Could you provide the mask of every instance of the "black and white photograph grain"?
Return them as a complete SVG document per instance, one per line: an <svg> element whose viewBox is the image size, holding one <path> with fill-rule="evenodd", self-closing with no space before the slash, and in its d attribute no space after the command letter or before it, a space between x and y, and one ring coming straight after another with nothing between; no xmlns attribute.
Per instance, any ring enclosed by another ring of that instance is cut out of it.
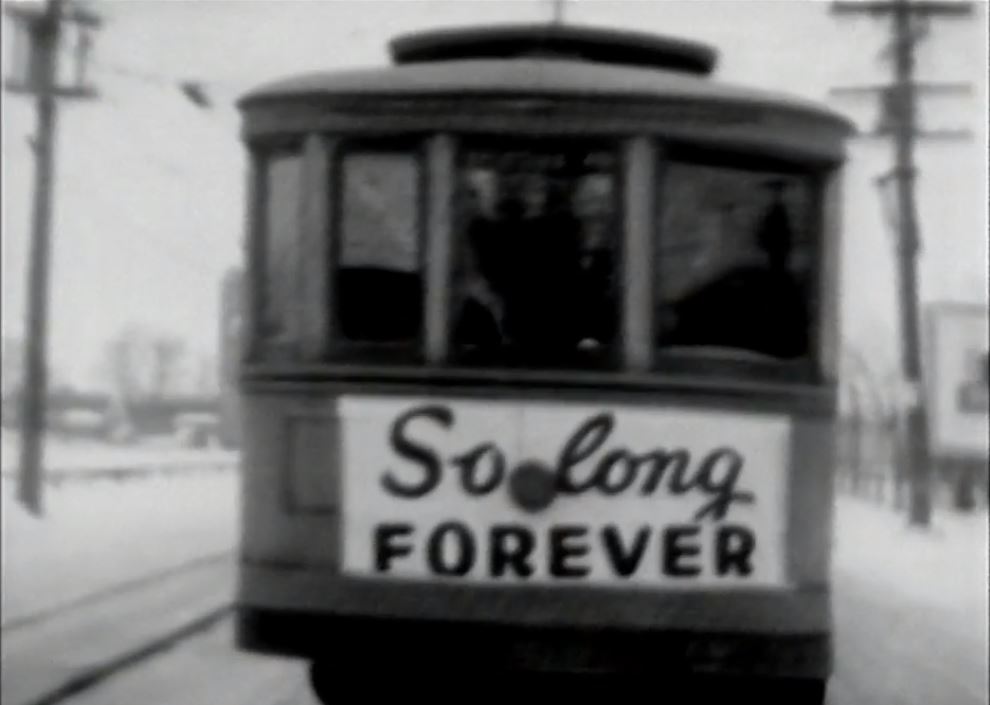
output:
<svg viewBox="0 0 990 705"><path fill-rule="evenodd" d="M3 705L370 705L376 702L719 705L990 705L990 0L0 0L2 23L2 413L0 695Z"/></svg>

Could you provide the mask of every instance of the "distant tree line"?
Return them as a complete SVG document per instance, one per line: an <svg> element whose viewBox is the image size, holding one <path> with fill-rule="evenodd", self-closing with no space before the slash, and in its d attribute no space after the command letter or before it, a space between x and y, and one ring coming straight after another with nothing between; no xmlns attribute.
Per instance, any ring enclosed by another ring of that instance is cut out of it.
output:
<svg viewBox="0 0 990 705"><path fill-rule="evenodd" d="M170 434L177 431L177 420L183 415L192 414L218 416L220 412L219 374L215 359L191 354L186 343L179 338L136 325L131 324L123 327L105 346L100 363L103 382L98 391L85 391L56 383L51 386L47 400L49 431L62 435L85 436L116 441L127 441L141 436ZM22 380L7 378L4 385L2 424L5 429L17 429L19 425ZM4 340L5 363L13 363L17 341ZM5 372L16 372L16 365L4 364Z"/></svg>
<svg viewBox="0 0 990 705"><path fill-rule="evenodd" d="M219 392L217 363L214 358L192 356L185 342L174 336L160 333L132 324L126 326L106 344L102 360L104 376L114 397L129 403L137 400L209 394L214 395Z"/></svg>

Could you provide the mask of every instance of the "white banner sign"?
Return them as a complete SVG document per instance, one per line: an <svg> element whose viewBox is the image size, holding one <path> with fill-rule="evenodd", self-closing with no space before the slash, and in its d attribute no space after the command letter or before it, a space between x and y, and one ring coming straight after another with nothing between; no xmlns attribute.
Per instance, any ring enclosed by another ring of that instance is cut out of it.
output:
<svg viewBox="0 0 990 705"><path fill-rule="evenodd" d="M617 585L681 588L777 586L783 582L790 428L788 418L677 409L357 396L340 399L338 410L342 433L343 537L344 571L356 576L504 584Z"/></svg>
<svg viewBox="0 0 990 705"><path fill-rule="evenodd" d="M988 329L988 310L983 306L944 305L932 307L930 314L928 374L928 400L930 412L930 430L932 449L936 455L947 457L986 459L990 453L990 380Z"/></svg>

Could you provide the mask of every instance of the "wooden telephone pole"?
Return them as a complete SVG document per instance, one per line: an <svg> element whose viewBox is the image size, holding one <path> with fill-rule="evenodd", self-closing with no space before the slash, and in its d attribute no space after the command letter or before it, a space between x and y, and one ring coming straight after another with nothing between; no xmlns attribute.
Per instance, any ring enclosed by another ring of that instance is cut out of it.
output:
<svg viewBox="0 0 990 705"><path fill-rule="evenodd" d="M36 132L32 140L36 164L28 270L28 302L26 322L26 367L22 401L22 427L18 498L36 516L42 513L43 441L46 424L48 312L53 188L56 146L57 102L58 97L87 97L92 94L81 83L73 87L58 86L59 50L63 24L68 21L76 22L80 28L96 26L98 22L95 17L77 8L68 14L65 0L47 0L42 8L11 4L5 9L14 22L18 46L24 50L14 57L14 75L5 82L5 88L10 92L33 94L36 98ZM85 76L81 61L77 68L77 81L83 80ZM79 37L85 53L87 35L83 32ZM86 59L84 52L76 58Z"/></svg>
<svg viewBox="0 0 990 705"><path fill-rule="evenodd" d="M899 279L903 371L909 392L906 426L905 462L910 488L909 523L920 526L930 525L932 510L932 463L929 445L927 410L924 405L919 317L918 255L921 242L917 218L915 146L917 137L924 135L917 126L917 98L920 86L915 79L915 46L921 36L915 20L938 16L957 16L971 14L971 3L922 0L841 1L833 2L833 11L839 13L867 13L892 18L893 83L889 85L864 90L874 90L883 96L887 126L882 132L890 131L894 144L894 166L890 173L881 177L881 181L892 180L896 187ZM923 88L953 90L959 87L931 85Z"/></svg>

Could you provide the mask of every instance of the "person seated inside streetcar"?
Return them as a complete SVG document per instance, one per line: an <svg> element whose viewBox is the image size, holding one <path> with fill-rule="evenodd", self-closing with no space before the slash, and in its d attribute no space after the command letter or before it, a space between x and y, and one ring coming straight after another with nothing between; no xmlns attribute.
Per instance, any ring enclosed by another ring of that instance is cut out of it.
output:
<svg viewBox="0 0 990 705"><path fill-rule="evenodd" d="M594 347L611 344L618 330L619 310L616 281L617 264L613 244L616 238L613 215L613 198L611 178L603 174L591 174L582 180L576 190L573 201L573 207L582 227L577 289L580 297L577 310L581 311L580 322L580 344Z"/></svg>
<svg viewBox="0 0 990 705"><path fill-rule="evenodd" d="M504 327L504 289L507 270L506 252L499 239L499 228L497 222L484 208L483 200L476 184L464 183L458 199L463 216L464 247L457 249L462 258L453 280L455 316L454 339L458 344L472 350L495 350L506 342Z"/></svg>
<svg viewBox="0 0 990 705"><path fill-rule="evenodd" d="M526 353L550 357L576 348L579 341L578 321L582 313L579 306L578 279L580 224L569 208L568 185L564 180L541 175L526 181L522 195L526 209L521 222L505 221L503 234L508 236L511 248L514 252L512 273L504 290L507 311L506 324L508 334L513 344ZM518 210L511 194L502 207Z"/></svg>
<svg viewBox="0 0 990 705"><path fill-rule="evenodd" d="M464 215L459 226L462 257L459 272L455 277L455 308L454 341L463 351L476 354L483 350L497 353L500 360L531 364L567 365L583 359L578 350L597 349L612 342L618 317L614 292L613 217L611 176L572 167L575 155L569 155L554 168L530 165L481 169L486 179L469 171L460 200ZM477 183L487 181L488 188L479 188Z"/></svg>
<svg viewBox="0 0 990 705"><path fill-rule="evenodd" d="M776 179L768 185L771 195L771 201L760 222L754 239L760 255L760 261L739 265L681 298L673 307L673 330L664 334L663 342L668 345L718 346L738 348L781 358L796 358L806 353L809 345L809 321L805 288L790 269L794 236L784 199L784 183Z"/></svg>
<svg viewBox="0 0 990 705"><path fill-rule="evenodd" d="M464 273L457 283L461 303L455 331L455 340L462 344L477 347L500 346L537 354L576 345L573 329L576 253L568 254L572 240L576 238L575 228L566 213L552 205L555 196L544 190L545 182L530 177L517 184L502 184L494 218L475 209L465 226Z"/></svg>
<svg viewBox="0 0 990 705"><path fill-rule="evenodd" d="M458 343L473 349L496 349L505 343L503 298L497 293L494 281L498 281L498 277L491 269L491 259L482 257L485 241L488 222L480 220L469 225L469 246L464 249L464 261L462 273L455 283L458 311L453 337Z"/></svg>

